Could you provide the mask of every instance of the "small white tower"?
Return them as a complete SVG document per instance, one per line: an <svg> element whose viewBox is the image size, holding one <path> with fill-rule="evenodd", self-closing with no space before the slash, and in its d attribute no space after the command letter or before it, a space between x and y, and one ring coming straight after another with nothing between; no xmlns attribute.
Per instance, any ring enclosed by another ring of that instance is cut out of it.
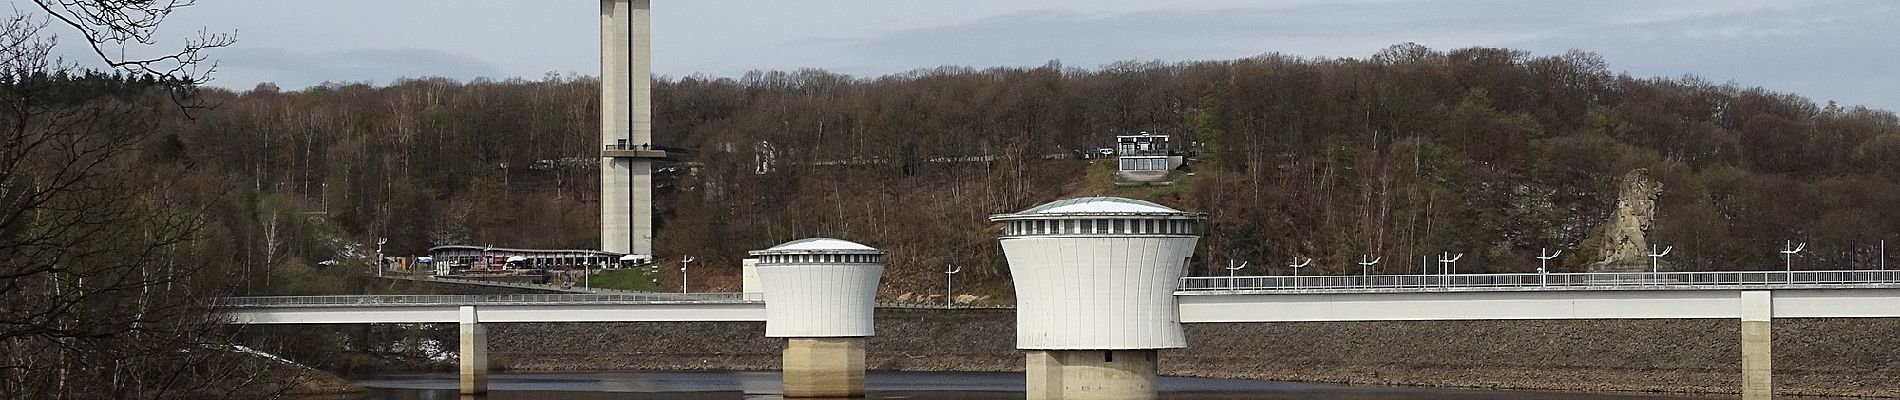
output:
<svg viewBox="0 0 1900 400"><path fill-rule="evenodd" d="M883 270L883 251L850 241L824 238L791 241L765 250L749 252L757 261L756 267L766 306L766 337L788 338L783 357L784 397L860 397L864 395L865 339L874 334L873 318L876 289Z"/></svg>
<svg viewBox="0 0 1900 400"><path fill-rule="evenodd" d="M1017 347L1026 351L1027 399L1154 399L1158 349L1186 347L1173 293L1199 238L1198 229L1206 214L1181 211L1145 201L1111 197L1087 197L1050 202L1018 213L992 216L991 220L1005 224L1001 242L1012 276L1017 299Z"/></svg>

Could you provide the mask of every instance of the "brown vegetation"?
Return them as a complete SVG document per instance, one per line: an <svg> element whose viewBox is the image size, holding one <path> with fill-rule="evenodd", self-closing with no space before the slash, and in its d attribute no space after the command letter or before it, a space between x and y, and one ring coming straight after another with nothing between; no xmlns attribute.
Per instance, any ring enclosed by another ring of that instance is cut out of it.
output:
<svg viewBox="0 0 1900 400"><path fill-rule="evenodd" d="M663 256L695 255L723 273L693 274L712 290L737 288L736 259L746 251L805 236L837 236L892 250L886 295L935 289L943 264L967 265L978 289L1006 293L1005 272L985 216L1080 193L1128 195L1213 213L1196 273L1232 257L1270 266L1293 255L1318 257L1320 273L1343 273L1360 254L1386 257L1382 273L1414 271L1421 255L1467 252L1461 272L1527 271L1539 247L1576 249L1565 254L1596 254L1593 236L1614 204L1616 177L1642 167L1669 189L1659 199L1653 241L1677 247L1671 260L1682 269L1768 269L1778 265L1773 248L1789 238L1814 243L1800 268L1868 268L1878 262L1874 245L1900 223L1900 214L1878 207L1900 199L1900 125L1891 112L1813 103L1797 96L1685 78L1651 79L1614 75L1599 57L1582 51L1542 57L1507 49L1473 48L1442 52L1406 43L1363 59L1306 59L1280 55L1176 64L1121 63L1090 71L1051 64L1037 68L939 68L871 79L812 71L755 73L739 78L658 78L655 83L656 141L683 154L659 179L659 248ZM409 80L384 87L338 83L290 93L265 85L244 93L209 92L223 107L167 131L185 160L215 171L240 192L220 209L239 249L223 262L265 270L332 257L342 242L389 236L394 254L418 254L431 245L454 242L529 247L593 247L597 241L597 93L593 79L552 76L540 81ZM1190 183L1173 189L1115 189L1092 179L1087 161L1042 157L1107 146L1113 135L1145 131L1200 144ZM1564 257L1558 271L1582 269L1588 257ZM931 162L959 156L996 156L987 162Z"/></svg>

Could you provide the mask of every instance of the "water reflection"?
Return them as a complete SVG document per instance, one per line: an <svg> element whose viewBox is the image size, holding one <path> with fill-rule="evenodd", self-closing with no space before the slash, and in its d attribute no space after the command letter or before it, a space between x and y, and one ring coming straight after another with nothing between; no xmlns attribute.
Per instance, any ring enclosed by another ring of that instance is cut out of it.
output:
<svg viewBox="0 0 1900 400"><path fill-rule="evenodd" d="M489 395L459 396L455 374L403 374L379 376L357 382L369 390L360 400L469 400L567 399L588 400L755 400L779 400L780 376L775 372L567 372L491 374ZM1379 387L1241 380L1186 378L1163 378L1158 385L1163 400L1346 400L1467 400L1555 400L1682 399L1691 397L1608 394L1490 391ZM1021 373L949 372L872 372L866 374L867 399L954 400L988 400L1021 399L1024 382Z"/></svg>

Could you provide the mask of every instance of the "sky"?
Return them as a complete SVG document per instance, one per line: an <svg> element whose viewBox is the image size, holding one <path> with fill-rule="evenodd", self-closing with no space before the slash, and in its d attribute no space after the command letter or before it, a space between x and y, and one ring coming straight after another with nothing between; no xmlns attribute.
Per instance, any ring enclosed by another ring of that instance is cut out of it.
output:
<svg viewBox="0 0 1900 400"><path fill-rule="evenodd" d="M749 71L815 68L865 77L947 65L978 67L1039 66L1058 59L1064 66L1092 68L1123 60L1179 61L1233 59L1271 53L1310 57L1366 57L1395 43L1414 42L1442 50L1476 46L1516 48L1544 56L1576 49L1602 54L1612 70L1642 77L1698 76L1708 81L1796 93L1816 101L1900 111L1900 1L1640 0L1254 0L947 0L653 0L654 74L736 77ZM387 83L407 77L540 79L550 73L598 75L598 2L569 0L197 0L197 4L172 16L160 38L194 38L200 29L238 34L238 45L211 53L220 65L211 85L244 90L266 81L291 90L329 82ZM10 0L19 9L34 12L27 0Z"/></svg>

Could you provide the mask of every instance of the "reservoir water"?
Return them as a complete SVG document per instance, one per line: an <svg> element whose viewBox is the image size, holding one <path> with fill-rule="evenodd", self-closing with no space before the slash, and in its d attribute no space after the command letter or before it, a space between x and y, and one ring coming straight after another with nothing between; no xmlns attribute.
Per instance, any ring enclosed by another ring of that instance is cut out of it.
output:
<svg viewBox="0 0 1900 400"><path fill-rule="evenodd" d="M489 400L547 399L605 400L728 400L779 399L780 377L777 372L564 372L556 373L514 373L490 374L490 394L471 398ZM1520 400L1608 400L1722 398L1625 394L1566 393L1361 386L1245 380L1162 377L1160 384L1161 399L1170 400ZM898 372L872 371L866 375L867 399L954 400L1022 399L1024 381L1022 373L986 372ZM456 375L451 373L386 374L357 381L369 391L360 400L458 400Z"/></svg>

